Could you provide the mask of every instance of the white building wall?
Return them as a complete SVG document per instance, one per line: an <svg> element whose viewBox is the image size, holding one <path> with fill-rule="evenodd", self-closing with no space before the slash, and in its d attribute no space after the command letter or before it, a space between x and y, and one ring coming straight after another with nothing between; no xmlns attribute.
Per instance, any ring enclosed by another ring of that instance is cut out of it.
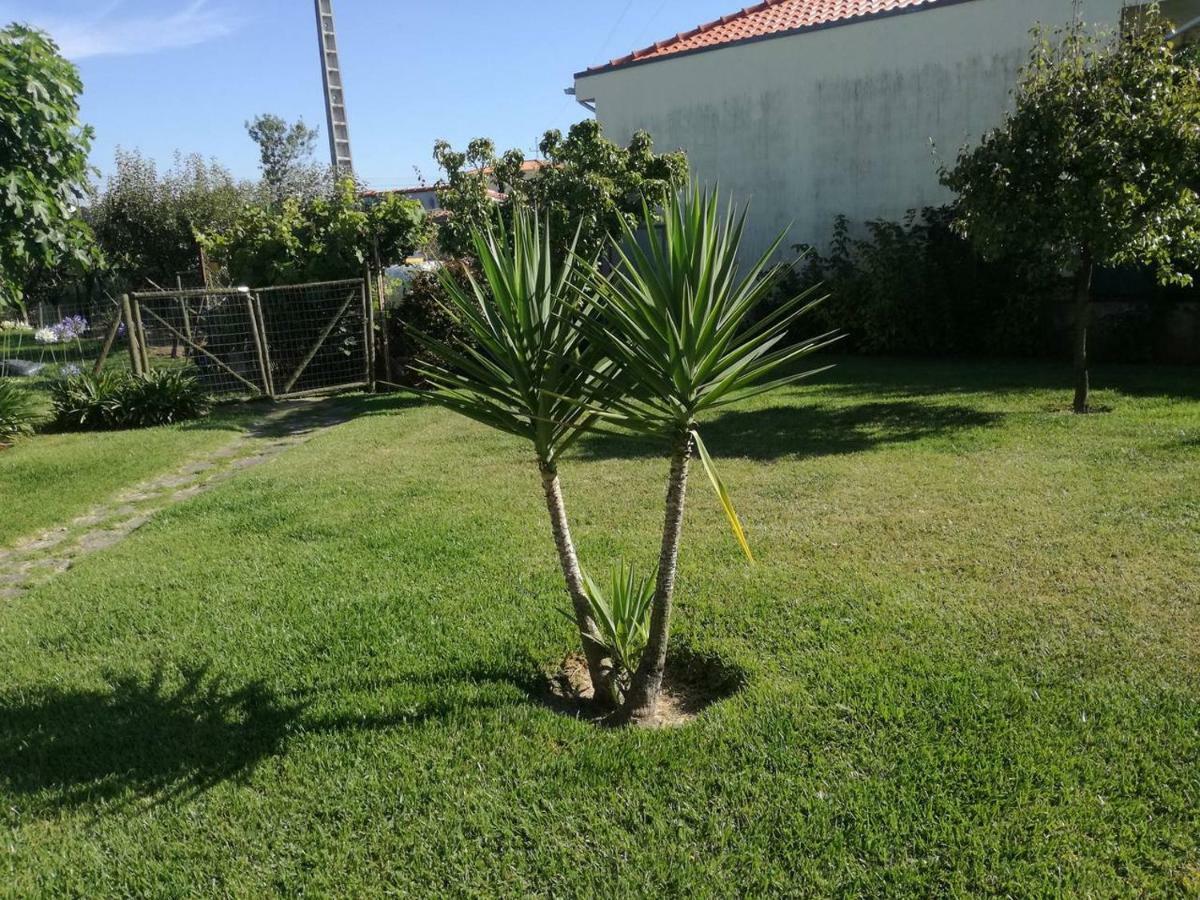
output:
<svg viewBox="0 0 1200 900"><path fill-rule="evenodd" d="M624 143L640 128L650 132L659 151L680 148L687 152L693 173L704 183L719 183L724 193L752 205L747 237L750 250L763 247L790 224L788 242L827 246L835 216L845 213L855 223L874 218L900 219L907 210L945 202L950 196L938 183L939 164L952 164L960 148L1000 122L1030 46L1029 32L1036 22L1063 23L1072 18L1072 0L972 0L951 5L645 63L576 79L577 98L595 101L597 116L609 138ZM1116 27L1123 0L1084 0L1085 19Z"/></svg>

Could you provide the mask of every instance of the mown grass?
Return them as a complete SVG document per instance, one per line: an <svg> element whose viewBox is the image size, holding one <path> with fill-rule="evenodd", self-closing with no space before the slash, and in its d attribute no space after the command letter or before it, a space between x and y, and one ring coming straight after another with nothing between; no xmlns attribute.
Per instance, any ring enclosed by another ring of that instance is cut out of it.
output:
<svg viewBox="0 0 1200 900"><path fill-rule="evenodd" d="M55 433L49 388L66 363L90 372L102 348L102 338L92 337L51 351L35 343L31 335L11 335L7 344L10 358L44 362L46 368L36 377L18 379L19 384L31 393L42 408L41 435L17 440L10 448L0 450L0 548L79 515L116 494L122 488L169 471L224 444L264 412L264 407L220 406L205 420L164 428L135 431L88 433ZM112 350L104 368L116 371L129 371L129 354L119 343Z"/></svg>
<svg viewBox="0 0 1200 900"><path fill-rule="evenodd" d="M682 896L834 895L1179 895L1200 890L1200 408L1194 371L1115 369L1097 373L1108 415L1068 416L1065 372L1052 366L848 362L812 386L766 397L706 424L705 434L747 523L760 565L745 566L707 485L695 479L681 565L676 644L742 670L747 687L681 730L608 731L554 715L532 699L538 671L574 646L532 465L523 446L435 409L364 397L360 418L163 515L125 542L0 610L0 817L4 830L0 891L9 894L151 895ZM589 440L562 470L584 563L598 570L621 554L646 563L654 557L666 464L644 443L612 435Z"/></svg>
<svg viewBox="0 0 1200 900"><path fill-rule="evenodd" d="M219 407L208 419L169 427L131 431L87 433L47 433L17 440L11 447L0 452L0 548L78 516L132 484L172 470L231 441L255 417L255 411L245 407Z"/></svg>

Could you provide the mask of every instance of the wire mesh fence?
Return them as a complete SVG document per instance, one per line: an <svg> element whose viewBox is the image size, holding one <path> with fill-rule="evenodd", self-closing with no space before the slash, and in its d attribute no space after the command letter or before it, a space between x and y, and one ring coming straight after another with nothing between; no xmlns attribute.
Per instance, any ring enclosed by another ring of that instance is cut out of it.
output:
<svg viewBox="0 0 1200 900"><path fill-rule="evenodd" d="M129 346L135 372L178 367L197 377L208 393L217 396L286 396L369 384L373 364L371 310L362 279L261 289L227 288L131 294L126 318L134 324Z"/></svg>

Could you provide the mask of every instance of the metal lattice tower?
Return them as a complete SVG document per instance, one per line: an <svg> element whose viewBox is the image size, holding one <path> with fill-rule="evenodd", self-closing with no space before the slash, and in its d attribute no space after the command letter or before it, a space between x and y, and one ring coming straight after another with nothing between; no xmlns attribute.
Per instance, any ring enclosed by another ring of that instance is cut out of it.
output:
<svg viewBox="0 0 1200 900"><path fill-rule="evenodd" d="M332 167L340 172L351 173L353 168L343 83L339 60L332 5L332 0L315 0L327 119Z"/></svg>

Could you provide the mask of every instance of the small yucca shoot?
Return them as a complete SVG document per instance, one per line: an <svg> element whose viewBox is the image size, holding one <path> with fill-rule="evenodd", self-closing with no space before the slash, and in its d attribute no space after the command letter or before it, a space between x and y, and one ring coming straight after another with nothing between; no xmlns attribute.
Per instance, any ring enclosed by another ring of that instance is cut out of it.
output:
<svg viewBox="0 0 1200 900"><path fill-rule="evenodd" d="M650 616L654 594L655 571L638 578L635 568L621 560L612 570L607 594L590 576L586 571L582 571L585 593L594 619L598 627L600 642L612 660L616 675L611 685L613 692L612 700L617 703L628 688L632 675L638 665L649 638Z"/></svg>

